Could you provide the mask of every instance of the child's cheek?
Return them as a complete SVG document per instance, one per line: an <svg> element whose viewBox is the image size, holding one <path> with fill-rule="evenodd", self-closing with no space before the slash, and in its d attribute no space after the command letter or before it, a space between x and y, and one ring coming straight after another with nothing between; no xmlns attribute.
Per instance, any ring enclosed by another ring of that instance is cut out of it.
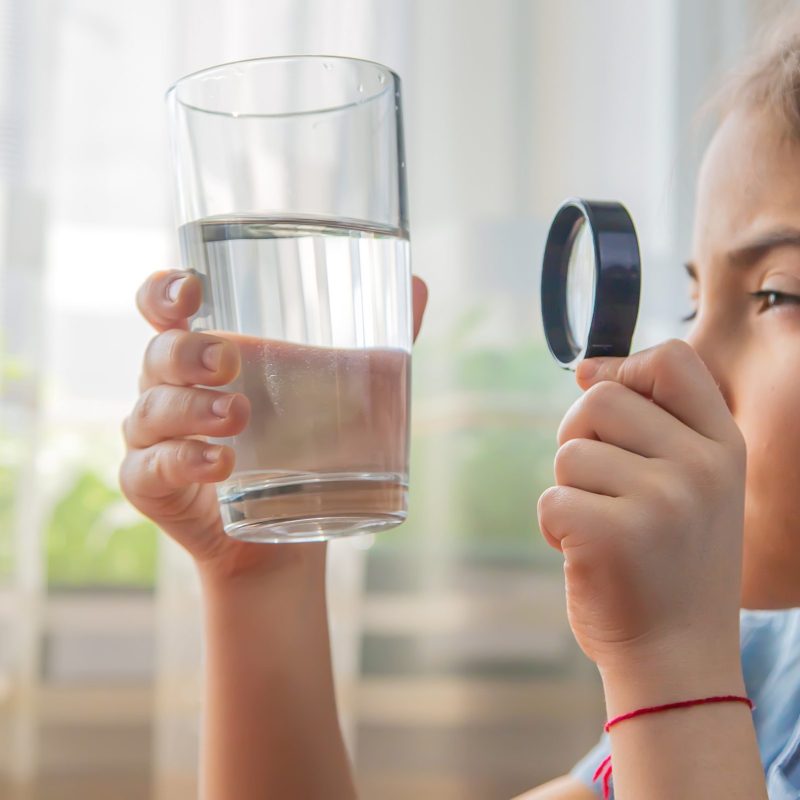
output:
<svg viewBox="0 0 800 800"><path fill-rule="evenodd" d="M787 369L784 374L779 374L780 381L775 380L775 370L771 381L761 376L752 376L747 383L753 390L749 396L739 397L735 411L736 420L744 436L747 445L746 522L746 539L758 539L759 545L775 552L782 552L797 561L796 575L800 575L800 532L795 521L800 519L800 415L797 411L800 406L800 376L790 375ZM800 365L800 351L795 362Z"/></svg>

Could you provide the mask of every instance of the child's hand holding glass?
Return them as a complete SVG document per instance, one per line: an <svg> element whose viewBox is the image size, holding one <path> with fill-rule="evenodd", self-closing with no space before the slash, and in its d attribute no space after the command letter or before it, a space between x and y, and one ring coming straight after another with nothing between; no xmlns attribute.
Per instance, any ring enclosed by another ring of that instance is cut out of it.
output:
<svg viewBox="0 0 800 800"><path fill-rule="evenodd" d="M158 332L145 351L140 381L141 395L123 425L128 452L120 468L120 484L131 503L189 551L205 576L224 578L264 572L283 562L291 563L315 548L302 545L294 547L267 547L235 540L224 533L214 484L226 478L234 467L233 451L229 446L207 444L205 438L231 436L244 430L251 412L247 396L204 387L228 385L238 374L241 362L239 350L230 339L188 330L187 321L201 304L201 283L197 277L180 271L156 272L140 288L136 301L143 316ZM413 283L414 315L414 336L418 333L427 297L426 285L416 277Z"/></svg>

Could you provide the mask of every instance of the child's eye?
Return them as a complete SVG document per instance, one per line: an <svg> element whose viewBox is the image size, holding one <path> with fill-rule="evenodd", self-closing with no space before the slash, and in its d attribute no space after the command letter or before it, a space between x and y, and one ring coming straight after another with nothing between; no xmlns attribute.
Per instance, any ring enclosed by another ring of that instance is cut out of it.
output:
<svg viewBox="0 0 800 800"><path fill-rule="evenodd" d="M751 293L751 297L760 301L761 305L759 309L759 313L776 307L793 305L800 306L800 295L797 295L776 290L766 289ZM696 319L697 315L697 309L695 309L688 314L680 318L682 322L687 323Z"/></svg>
<svg viewBox="0 0 800 800"><path fill-rule="evenodd" d="M783 305L800 305L800 296L769 289L766 289L751 293L752 297L761 301L760 313L771 308Z"/></svg>

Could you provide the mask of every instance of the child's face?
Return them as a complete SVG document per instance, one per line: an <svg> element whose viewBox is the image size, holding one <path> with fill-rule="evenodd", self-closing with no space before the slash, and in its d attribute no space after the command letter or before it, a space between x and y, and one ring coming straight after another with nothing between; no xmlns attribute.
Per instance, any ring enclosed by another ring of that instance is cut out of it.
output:
<svg viewBox="0 0 800 800"><path fill-rule="evenodd" d="M705 156L699 179L693 253L690 268L697 276L692 285L697 313L688 337L714 375L747 442L748 458L745 524L743 599L744 607L781 607L800 604L800 177L800 144L782 140L779 125L764 113L737 111L728 116L716 133ZM778 294L753 297L753 293L771 291Z"/></svg>

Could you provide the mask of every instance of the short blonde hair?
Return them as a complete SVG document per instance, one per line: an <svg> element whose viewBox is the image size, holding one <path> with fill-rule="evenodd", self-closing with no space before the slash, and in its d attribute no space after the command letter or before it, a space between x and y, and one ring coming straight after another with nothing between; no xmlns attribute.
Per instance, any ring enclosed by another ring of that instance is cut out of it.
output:
<svg viewBox="0 0 800 800"><path fill-rule="evenodd" d="M763 110L773 114L788 138L800 142L800 8L794 5L778 15L762 32L749 56L728 77L710 103L711 109L724 116L736 109Z"/></svg>

